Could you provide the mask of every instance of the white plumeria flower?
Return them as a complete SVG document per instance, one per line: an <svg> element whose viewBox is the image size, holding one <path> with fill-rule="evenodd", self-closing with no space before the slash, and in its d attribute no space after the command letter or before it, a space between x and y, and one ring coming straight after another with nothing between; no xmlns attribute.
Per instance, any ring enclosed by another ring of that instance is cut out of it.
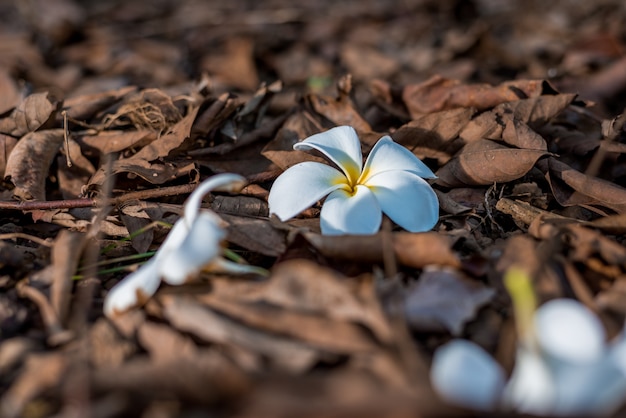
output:
<svg viewBox="0 0 626 418"><path fill-rule="evenodd" d="M206 180L198 186L190 196L185 204L183 216L176 222L159 249L151 259L112 288L107 295L104 302L104 313L110 317L145 303L157 290L162 280L171 285L182 285L187 279L196 275L204 268L210 265L212 268L235 272L250 272L249 266L229 262L221 257L222 249L220 244L227 232L220 226L221 220L218 215L210 211L199 211L203 196L212 191L237 192L245 185L245 178L235 174L219 174Z"/></svg>
<svg viewBox="0 0 626 418"><path fill-rule="evenodd" d="M626 399L626 357L626 339L623 335L612 346L605 343L605 331L599 319L583 305L573 300L557 299L546 303L535 312L533 325L536 347L522 342L518 348L515 367L508 383L504 384L502 377L504 373L499 364L481 348L466 340L454 340L441 347L435 354L431 371L431 381L436 391L445 399L453 403L480 410L494 410L494 400L499 400L500 408L513 409L522 413L563 416L581 415L606 416L616 411Z"/></svg>
<svg viewBox="0 0 626 418"><path fill-rule="evenodd" d="M316 150L322 153L337 166L339 170L329 165L313 162L303 162L290 167L276 179L269 195L270 214L276 214L281 221L289 220L327 195L320 214L321 231L325 234L374 234L379 230L383 213L402 228L412 232L420 232L430 230L437 223L439 206L435 192L423 178L436 178L433 172L411 152L387 136L382 137L376 144L363 165L360 142L355 130L349 126L339 126L322 133L314 135L294 145L294 149L303 151Z"/></svg>

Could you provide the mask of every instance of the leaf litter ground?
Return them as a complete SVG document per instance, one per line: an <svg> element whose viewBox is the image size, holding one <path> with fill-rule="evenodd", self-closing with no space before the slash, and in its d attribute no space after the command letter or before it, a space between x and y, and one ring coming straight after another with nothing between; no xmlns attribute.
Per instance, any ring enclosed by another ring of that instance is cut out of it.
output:
<svg viewBox="0 0 626 418"><path fill-rule="evenodd" d="M502 285L503 274L514 265L530 274L540 300L574 297L599 315L611 336L620 331L626 312L626 134L623 127L626 90L626 10L622 2L605 0L594 2L386 1L317 2L309 4L181 1L137 2L52 0L0 5L0 169L3 173L0 207L0 408L3 417L398 416L471 415L438 401L429 385L428 371L433 351L454 336L470 339L490 351L509 372L513 366L516 337L511 302ZM268 218L267 195L274 178L294 163L321 158L292 150L294 142L336 125L352 125L359 133L365 153L386 132L421 158L439 175L434 184L441 206L441 219L432 233L404 233L385 221L381 233L366 237L327 237L319 235L319 205L286 224ZM270 270L270 277L213 275L177 288L164 286L144 307L110 321L102 316L102 301L108 290L155 250L181 213L183 202L200 180L218 172L242 173L250 183L240 196L214 194L204 201L228 226L227 248L250 263Z"/></svg>

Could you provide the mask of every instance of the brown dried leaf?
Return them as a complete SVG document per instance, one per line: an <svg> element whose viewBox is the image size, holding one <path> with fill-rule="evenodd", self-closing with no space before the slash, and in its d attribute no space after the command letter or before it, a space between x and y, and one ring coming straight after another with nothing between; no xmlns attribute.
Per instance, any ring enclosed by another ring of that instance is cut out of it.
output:
<svg viewBox="0 0 626 418"><path fill-rule="evenodd" d="M195 404L204 404L222 401L233 396L243 396L248 387L248 378L223 354L216 350L204 350L192 359L184 356L164 362L155 362L143 356L131 360L118 367L97 369L91 376L91 383L94 390L107 393L122 391L143 397L153 395L157 393L189 400Z"/></svg>
<svg viewBox="0 0 626 418"><path fill-rule="evenodd" d="M459 153L436 173L438 177L436 183L446 187L455 187L469 185L487 185L496 182L507 182L518 179L531 170L537 160L548 153L544 150L510 148L490 140L485 139L468 143Z"/></svg>
<svg viewBox="0 0 626 418"><path fill-rule="evenodd" d="M574 94L559 94L557 95L549 95L504 103L497 106L492 110L479 115L467 124L460 134L461 138L468 142L476 141L484 138L491 139L500 139L506 126L502 121L503 115L509 115L513 120L517 120L525 123L532 129L536 130L546 124L552 118L560 113L572 103L577 96Z"/></svg>
<svg viewBox="0 0 626 418"><path fill-rule="evenodd" d="M502 140L508 144L521 149L540 150L547 151L547 144L543 137L530 128L526 123L522 121L505 114L502 118L506 121L506 125L502 133Z"/></svg>
<svg viewBox="0 0 626 418"><path fill-rule="evenodd" d="M430 264L460 267L459 257L452 251L450 238L434 232L417 233L397 232L392 234L393 249L398 261L405 266L416 268L422 268ZM304 236L320 253L327 257L343 260L372 263L379 263L383 261L384 241L382 234L363 236L352 236L348 235L338 236L331 236L308 233Z"/></svg>
<svg viewBox="0 0 626 418"><path fill-rule="evenodd" d="M67 98L63 104L63 109L67 111L67 115L71 118L83 121L88 120L95 116L97 113L102 111L116 103L121 99L126 96L137 91L137 87L133 86L125 86L118 89L88 94Z"/></svg>
<svg viewBox="0 0 626 418"><path fill-rule="evenodd" d="M136 234L137 232L151 223L151 219L141 206L137 200L124 202L119 208L119 216L131 237L131 242L134 249L139 253L145 253L149 248L152 243L154 235L153 229L149 229L139 234Z"/></svg>
<svg viewBox="0 0 626 418"><path fill-rule="evenodd" d="M466 108L473 107L482 110L488 109L505 102L515 101L531 97L536 97L540 95L549 87L544 80L519 80L503 83L497 86L493 86L486 84L463 84L457 80L452 80L436 75L419 84L405 86L402 95L403 100L413 119L425 114L461 107Z"/></svg>
<svg viewBox="0 0 626 418"><path fill-rule="evenodd" d="M36 93L27 97L12 111L10 115L0 119L0 133L4 133L16 137L20 137L30 132L36 131L39 128L52 116L57 107L57 101L49 97L47 92L42 93Z"/></svg>
<svg viewBox="0 0 626 418"><path fill-rule="evenodd" d="M157 133L149 130L132 130L128 131L114 130L100 132L94 135L86 135L75 138L78 143L94 149L103 154L113 153L122 151L132 147L138 148L148 144L157 139Z"/></svg>
<svg viewBox="0 0 626 418"><path fill-rule="evenodd" d="M167 157L173 151L177 150L191 134L191 129L199 109L199 106L192 110L181 120L173 126L168 132L144 147L130 159L138 159L148 161L153 161L157 159Z"/></svg>
<svg viewBox="0 0 626 418"><path fill-rule="evenodd" d="M198 355L198 348L192 339L177 332L170 327L166 325L149 322L145 322L140 325L137 334L137 338L142 347L150 354L151 359L155 362L163 363L169 361L174 361L178 358L183 357L193 359Z"/></svg>
<svg viewBox="0 0 626 418"><path fill-rule="evenodd" d="M318 356L317 351L307 345L283 337L270 335L247 327L217 313L201 304L193 298L181 295L162 295L158 297L163 306L163 312L166 318L175 328L194 335L204 341L230 346L240 346L245 349L265 355L274 364L280 369L297 372L307 369L315 362Z"/></svg>
<svg viewBox="0 0 626 418"><path fill-rule="evenodd" d="M10 154L13 149L19 140L11 136L3 134L0 134L0 175L4 178L7 162Z"/></svg>
<svg viewBox="0 0 626 418"><path fill-rule="evenodd" d="M32 354L26 359L24 371L18 377L4 394L0 400L0 415L4 417L17 417L22 416L22 411L30 401L46 391L51 389L60 387L66 370L68 366L66 356L60 353L50 353L46 354Z"/></svg>
<svg viewBox="0 0 626 418"><path fill-rule="evenodd" d="M220 213L220 216L228 223L227 230L228 232L227 241L253 252L259 253L265 255L275 257L283 254L286 249L286 232L275 229L267 219L252 218L243 216L236 216Z"/></svg>
<svg viewBox="0 0 626 418"><path fill-rule="evenodd" d="M360 323L370 328L380 341L389 341L391 332L377 299L371 281L364 281L358 292L335 271L306 260L291 260L280 264L274 268L269 282L260 298L268 303L304 313L318 313L339 321L348 321Z"/></svg>
<svg viewBox="0 0 626 418"><path fill-rule="evenodd" d="M402 126L391 135L394 141L408 148L416 155L421 158L436 158L440 164L444 164L463 147L463 141L458 137L460 132L470 120L475 112L472 108L460 108L456 109L423 115Z"/></svg>
<svg viewBox="0 0 626 418"><path fill-rule="evenodd" d="M61 230L55 240L51 253L51 260L53 271L53 280L50 290L50 298L51 304L61 324L65 324L68 318L69 313L73 281L72 277L76 271L79 262L82 255L86 240L86 235L82 233L65 230Z"/></svg>
<svg viewBox="0 0 626 418"><path fill-rule="evenodd" d="M275 165L284 170L298 163L305 161L313 161L326 163L325 159L305 152L293 150L293 145L298 142L314 134L319 132L319 128L312 122L313 118L308 112L305 111L296 113L288 118L273 140L268 143L261 152L263 156L272 161Z"/></svg>
<svg viewBox="0 0 626 418"><path fill-rule="evenodd" d="M354 352L373 351L376 347L371 339L356 324L335 319L326 318L315 313L307 313L286 309L265 303L244 303L209 294L199 297L202 302L218 312L248 326L271 334L287 336L328 352L349 354Z"/></svg>
<svg viewBox="0 0 626 418"><path fill-rule="evenodd" d="M63 141L63 130L57 129L33 132L21 138L9 156L5 173L5 181L10 181L15 187L13 195L22 200L46 200L45 183L50 166Z"/></svg>
<svg viewBox="0 0 626 418"><path fill-rule="evenodd" d="M582 173L572 168L566 164L551 157L548 161L549 170L547 174L548 179L555 198L562 206L585 205L587 204L603 206L611 209L621 214L626 213L626 189L618 185L596 177L592 177Z"/></svg>
<svg viewBox="0 0 626 418"><path fill-rule="evenodd" d="M495 294L495 289L487 287L479 282L468 279L456 271L447 269L427 269L420 277L416 285L409 289L405 302L404 309L407 320L413 329L421 331L429 331L445 329L455 336L460 336L466 323L475 317L478 310L493 298Z"/></svg>
<svg viewBox="0 0 626 418"><path fill-rule="evenodd" d="M350 96L352 88L352 82L349 74L340 79L337 86L338 92L338 97L334 98L326 96L320 96L313 94L308 96L307 99L315 111L337 125L350 125L359 132L371 132L372 130L369 124L358 112Z"/></svg>

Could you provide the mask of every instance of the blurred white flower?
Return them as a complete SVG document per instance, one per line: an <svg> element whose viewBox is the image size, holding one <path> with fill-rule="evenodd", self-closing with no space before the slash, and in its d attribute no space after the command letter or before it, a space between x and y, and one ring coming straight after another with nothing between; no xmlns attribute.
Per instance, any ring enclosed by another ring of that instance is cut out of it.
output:
<svg viewBox="0 0 626 418"><path fill-rule="evenodd" d="M320 214L320 225L323 234L374 234L379 230L383 213L402 228L412 232L428 231L437 223L439 206L437 197L431 186L422 178L436 178L433 172L412 153L404 147L396 143L388 136L383 137L376 143L363 165L360 142L355 130L349 126L339 126L322 133L314 135L294 145L295 150L316 150L322 153L340 169L316 162L303 162L289 168L277 178L270 192L269 201L270 212L285 222L327 195Z"/></svg>
<svg viewBox="0 0 626 418"><path fill-rule="evenodd" d="M508 384L503 379L504 373L499 364L481 348L472 342L456 339L436 350L431 370L431 382L441 397L453 403L479 410L510 409L523 413L563 416L579 415L586 416L607 416L621 406L626 398L626 338L622 335L612 346L605 343L605 331L599 319L583 305L573 300L565 299L556 299L541 306L534 315L532 327L533 337L522 336L517 350L516 363Z"/></svg>
<svg viewBox="0 0 626 418"><path fill-rule="evenodd" d="M230 262L221 257L222 249L220 244L227 234L220 225L221 221L218 215L208 210L200 211L203 196L212 191L224 191L237 192L245 185L245 178L234 174L219 174L206 180L197 187L185 203L184 214L175 224L157 252L151 259L112 288L107 295L104 302L104 314L110 317L145 303L157 290L162 280L171 285L179 285L208 267L218 270L237 272L250 272L250 267Z"/></svg>

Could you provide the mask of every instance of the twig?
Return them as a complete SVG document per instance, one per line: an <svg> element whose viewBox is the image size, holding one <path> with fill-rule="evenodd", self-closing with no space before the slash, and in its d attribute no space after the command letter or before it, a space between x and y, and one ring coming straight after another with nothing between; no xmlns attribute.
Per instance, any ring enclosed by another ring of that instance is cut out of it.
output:
<svg viewBox="0 0 626 418"><path fill-rule="evenodd" d="M10 233L0 234L0 240L10 240L19 238L29 240L38 244L42 246L51 247L54 245L53 243L35 236L23 233L17 232L13 232L15 233Z"/></svg>

